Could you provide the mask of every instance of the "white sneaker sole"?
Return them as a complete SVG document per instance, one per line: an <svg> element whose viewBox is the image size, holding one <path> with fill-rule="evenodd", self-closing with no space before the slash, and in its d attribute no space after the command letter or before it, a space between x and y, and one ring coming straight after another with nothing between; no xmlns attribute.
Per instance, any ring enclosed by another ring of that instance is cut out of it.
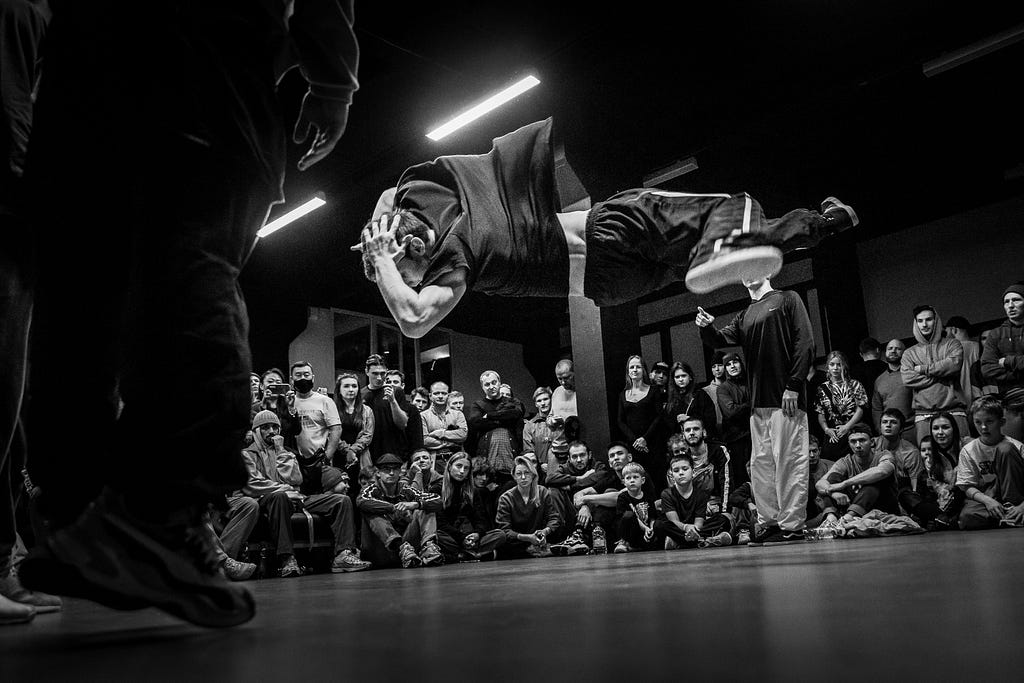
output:
<svg viewBox="0 0 1024 683"><path fill-rule="evenodd" d="M686 289L698 294L710 292L729 284L741 284L745 279L749 280L766 276L770 279L781 270L783 263L783 253L775 246L757 246L732 250L712 256L705 262L688 270L685 279Z"/></svg>

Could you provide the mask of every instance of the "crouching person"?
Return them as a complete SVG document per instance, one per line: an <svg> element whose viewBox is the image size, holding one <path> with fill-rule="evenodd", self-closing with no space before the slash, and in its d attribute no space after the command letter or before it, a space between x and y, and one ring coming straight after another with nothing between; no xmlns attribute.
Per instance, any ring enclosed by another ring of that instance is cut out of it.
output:
<svg viewBox="0 0 1024 683"><path fill-rule="evenodd" d="M376 462L376 475L361 491L356 501L363 518L362 545L363 556L369 558L379 567L392 567L400 565L404 568L441 565L445 561L436 541L437 531L436 513L441 509L440 497L433 493L421 491L400 480L402 463L398 456L386 452Z"/></svg>
<svg viewBox="0 0 1024 683"><path fill-rule="evenodd" d="M494 559L494 550L504 542L505 536L503 532L491 528L484 504L472 480L470 456L464 452L456 452L448 457L443 474L430 487L430 492L440 497L441 509L436 513L437 525L437 541L447 563L485 559Z"/></svg>
<svg viewBox="0 0 1024 683"><path fill-rule="evenodd" d="M242 453L248 472L248 480L243 490L246 495L257 499L260 511L268 520L279 561L280 574L283 578L297 576L302 573L294 557L291 518L292 510L302 508L310 513L328 519L334 536L336 556L332 565L332 572L349 572L367 569L371 564L362 560L355 554L354 513L351 499L344 495L332 493L305 495L300 492L302 481L301 470L294 454L284 448L280 430L280 420L274 412L266 410L257 413L253 421L254 441Z"/></svg>
<svg viewBox="0 0 1024 683"><path fill-rule="evenodd" d="M618 519L618 531L619 539L613 552L620 553L659 549L664 541L655 532L655 522L657 514L656 505L657 500L652 488L645 485L647 480L645 468L637 463L629 462L620 470L625 489L617 494L616 515Z"/></svg>
<svg viewBox="0 0 1024 683"><path fill-rule="evenodd" d="M516 486L500 494L496 516L496 526L504 535L504 542L497 548L499 559L513 559L550 556L551 552L546 539L558 530L560 523L559 517L547 488L538 484L538 475L536 467L530 459L520 456L515 458L512 475Z"/></svg>
<svg viewBox="0 0 1024 683"><path fill-rule="evenodd" d="M692 455L687 454L672 456L669 465L669 474L672 484L663 491L661 497L661 516L655 523L655 529L665 538L664 549L669 550L684 548L727 546L732 544L732 522L728 516L720 512L708 512L710 497L705 489L694 486L693 480L694 472Z"/></svg>
<svg viewBox="0 0 1024 683"><path fill-rule="evenodd" d="M837 460L830 470L814 486L822 496L827 496L832 500L826 511L826 522L836 522L838 514L843 514L844 521L861 516L874 509L893 514L900 514L897 492L895 459L891 451L873 448L871 437L871 429L866 423L857 423L851 427L847 436L851 452Z"/></svg>

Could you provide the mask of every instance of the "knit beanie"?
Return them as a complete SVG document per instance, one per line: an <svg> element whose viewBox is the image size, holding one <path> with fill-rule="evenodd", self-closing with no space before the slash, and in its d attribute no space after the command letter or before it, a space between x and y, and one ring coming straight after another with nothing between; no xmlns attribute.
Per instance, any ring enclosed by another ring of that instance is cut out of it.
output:
<svg viewBox="0 0 1024 683"><path fill-rule="evenodd" d="M1007 293L1016 293L1024 297L1024 283L1015 283L1006 288L1003 294L1004 299Z"/></svg>
<svg viewBox="0 0 1024 683"><path fill-rule="evenodd" d="M280 421L277 415L273 411L267 410L262 410L256 414L253 420L252 428L257 429L261 426L267 424L274 424L280 426Z"/></svg>

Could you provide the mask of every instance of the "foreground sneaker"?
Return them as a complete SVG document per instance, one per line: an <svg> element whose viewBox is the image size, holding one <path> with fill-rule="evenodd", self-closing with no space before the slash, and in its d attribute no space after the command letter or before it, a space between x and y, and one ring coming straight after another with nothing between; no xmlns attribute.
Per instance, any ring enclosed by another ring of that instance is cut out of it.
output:
<svg viewBox="0 0 1024 683"><path fill-rule="evenodd" d="M670 537L666 537L664 547L665 550L676 550L682 548L674 539Z"/></svg>
<svg viewBox="0 0 1024 683"><path fill-rule="evenodd" d="M736 542L737 545L746 545L750 543L751 539L751 535L749 531L745 529L738 532Z"/></svg>
<svg viewBox="0 0 1024 683"><path fill-rule="evenodd" d="M37 614L56 612L62 610L62 601L59 597L44 593L31 591L22 586L17 575L13 573L0 581L0 595L12 601L33 607Z"/></svg>
<svg viewBox="0 0 1024 683"><path fill-rule="evenodd" d="M288 555L285 560L281 565L279 572L280 578L290 578L300 576L302 575L302 570L297 561L294 555Z"/></svg>
<svg viewBox="0 0 1024 683"><path fill-rule="evenodd" d="M197 625L216 627L229 627L249 621L256 614L252 594L243 586L231 583L220 571L214 540L200 510L181 510L160 525L140 519L127 510L119 494L106 490L86 509L75 523L53 533L22 562L19 573L22 583L31 590L92 600L116 609L133 609L152 606Z"/></svg>
<svg viewBox="0 0 1024 683"><path fill-rule="evenodd" d="M362 560L350 549L344 549L334 559L331 569L332 573L342 573L362 571L368 569L372 566L371 562Z"/></svg>
<svg viewBox="0 0 1024 683"><path fill-rule="evenodd" d="M554 544L550 546L551 554L559 556L567 556L585 554L589 552L590 548L586 543L583 538L582 530L576 528L565 540L558 544Z"/></svg>
<svg viewBox="0 0 1024 683"><path fill-rule="evenodd" d="M701 539L698 545L701 548L718 547L724 547L732 545L733 539L731 535L727 532L723 531L716 535Z"/></svg>
<svg viewBox="0 0 1024 683"><path fill-rule="evenodd" d="M592 554L607 554L608 550L607 545L607 540L605 530L599 526L595 526L592 533Z"/></svg>
<svg viewBox="0 0 1024 683"><path fill-rule="evenodd" d="M247 580L252 577L257 568L255 563L242 562L229 557L226 557L222 563L221 567L226 577L232 581L242 581Z"/></svg>
<svg viewBox="0 0 1024 683"><path fill-rule="evenodd" d="M624 539L620 539L616 544L613 552L616 554L628 553L630 550L628 543Z"/></svg>
<svg viewBox="0 0 1024 683"><path fill-rule="evenodd" d="M408 569L422 566L422 560L416 553L411 544L407 542L403 542L399 548L399 557L402 567Z"/></svg>
<svg viewBox="0 0 1024 683"><path fill-rule="evenodd" d="M787 545L791 544L802 543L806 541L804 530L790 531L784 531L780 529L777 533L768 534L763 541L763 545Z"/></svg>
<svg viewBox="0 0 1024 683"><path fill-rule="evenodd" d="M698 294L706 293L730 284L741 284L745 280L775 276L781 269L783 264L783 252L770 242L768 237L762 233L745 233L735 230L731 235L717 241L709 251L697 255L686 273L685 282L687 289Z"/></svg>
<svg viewBox="0 0 1024 683"><path fill-rule="evenodd" d="M553 555L551 548L547 543L541 544L543 545L532 544L528 547L526 552L532 557L537 558L545 558Z"/></svg>
<svg viewBox="0 0 1024 683"><path fill-rule="evenodd" d="M755 530L748 544L751 547L759 547L764 545L768 542L776 542L781 540L782 532L780 528L776 526L769 526L762 529L755 529Z"/></svg>
<svg viewBox="0 0 1024 683"><path fill-rule="evenodd" d="M830 196L821 203L821 212L826 221L821 231L823 237L833 235L858 225L860 220L853 208L845 204L835 197Z"/></svg>
<svg viewBox="0 0 1024 683"><path fill-rule="evenodd" d="M29 605L14 601L0 595L0 625L17 624L26 623L32 620L36 614L36 609Z"/></svg>
<svg viewBox="0 0 1024 683"><path fill-rule="evenodd" d="M429 540L423 544L423 548L420 557L424 565L428 567L439 566L444 565L444 556L435 541Z"/></svg>

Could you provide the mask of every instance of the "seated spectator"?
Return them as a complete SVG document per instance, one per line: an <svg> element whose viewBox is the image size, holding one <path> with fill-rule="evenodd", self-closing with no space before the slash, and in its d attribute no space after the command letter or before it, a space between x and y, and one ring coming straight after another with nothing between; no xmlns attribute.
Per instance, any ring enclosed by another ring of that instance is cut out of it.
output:
<svg viewBox="0 0 1024 683"><path fill-rule="evenodd" d="M665 422L663 434L682 433L683 422L690 417L700 418L709 439L717 438L718 431L715 407L707 393L697 390L692 367L684 362L677 362L672 365L669 375L668 392L663 418Z"/></svg>
<svg viewBox="0 0 1024 683"><path fill-rule="evenodd" d="M279 436L280 425L276 415L269 411L261 411L253 421L254 443L245 449L242 455L248 471L248 480L244 488L244 494L258 500L261 513L267 517L275 545L281 577L297 576L302 573L294 557L291 518L293 508L300 507L311 513L328 519L334 536L336 553L331 572L352 572L368 568L371 563L362 561L355 553L355 539L352 502L348 496L334 493L307 495L301 494L302 474L295 455L283 448L283 438Z"/></svg>
<svg viewBox="0 0 1024 683"><path fill-rule="evenodd" d="M683 434L673 436L669 439L668 448L671 456L687 453L691 456L693 469L692 478L693 485L704 490L708 495L708 513L713 514L726 511L723 506L728 499L730 485L729 480L729 467L730 455L721 444L707 441L703 421L697 416L687 418L682 424Z"/></svg>
<svg viewBox="0 0 1024 683"><path fill-rule="evenodd" d="M493 528L480 504L477 489L472 482L470 457L465 452L458 452L449 459L442 477L431 485L431 493L440 496L442 509L437 513L437 540L447 563L493 559L497 547L504 543L505 533Z"/></svg>
<svg viewBox="0 0 1024 683"><path fill-rule="evenodd" d="M548 475L548 488L552 502L559 514L561 527L571 531L563 541L549 546L554 555L572 555L607 552L608 527L613 521L614 501L606 500L602 506L590 502L588 496L604 493L613 487L616 496L619 490L617 478L604 463L595 461L589 448L585 443L577 441L569 445L569 454L567 463Z"/></svg>
<svg viewBox="0 0 1024 683"><path fill-rule="evenodd" d="M828 499L815 491L815 483L826 474L835 463L820 457L821 452L820 443L815 435L809 435L808 460L809 477L807 515L805 524L807 528L816 528L824 521L829 503ZM813 491L816 495L809 495Z"/></svg>
<svg viewBox="0 0 1024 683"><path fill-rule="evenodd" d="M728 508L733 518L737 545L747 545L751 542L752 533L758 517L756 504L753 496L751 483L749 479L749 461L746 467L748 471L748 481L742 483L731 490L728 501ZM823 500L819 495L816 500Z"/></svg>
<svg viewBox="0 0 1024 683"><path fill-rule="evenodd" d="M465 417L461 411L450 408L448 404L450 394L447 383L439 381L430 384L430 407L420 413L423 432L423 445L430 453L435 468L439 473L444 471L448 458L453 454L461 451L468 434L468 427Z"/></svg>
<svg viewBox="0 0 1024 683"><path fill-rule="evenodd" d="M1007 391L1003 397L1005 424L1003 428L1004 434L1019 441L1024 442L1024 387Z"/></svg>
<svg viewBox="0 0 1024 683"><path fill-rule="evenodd" d="M896 467L892 453L885 450L875 450L872 445L870 427L864 423L857 423L851 427L847 436L851 452L838 460L823 478L818 480L815 487L820 494L831 498L831 507L826 515L826 522L835 523L839 514L843 515L844 521L863 515L876 508L888 513L899 514L895 475Z"/></svg>
<svg viewBox="0 0 1024 683"><path fill-rule="evenodd" d="M886 450L893 454L898 498L901 507L908 515L917 516L915 510L924 499L919 490L924 488L925 468L923 459L919 450L911 443L902 438L905 427L905 418L897 408L888 408L883 411L879 425L880 436L874 438L872 445L874 450Z"/></svg>
<svg viewBox="0 0 1024 683"><path fill-rule="evenodd" d="M963 490L967 499L959 518L961 528L965 530L992 528L999 526L1024 527L1024 444L1003 434L1004 415L1001 403L993 397L981 397L971 405L971 417L980 436L969 442L960 452L955 485Z"/></svg>
<svg viewBox="0 0 1024 683"><path fill-rule="evenodd" d="M228 510L219 516L220 531L214 530L217 541L217 555L221 568L229 579L236 581L249 579L256 570L256 564L238 561L243 549L259 520L259 505L256 499L245 495L239 491L228 498Z"/></svg>
<svg viewBox="0 0 1024 683"><path fill-rule="evenodd" d="M629 462L622 467L622 480L626 488L617 494L616 513L618 520L618 540L613 551L617 554L658 549L662 546L654 528L657 514L656 499L651 488L646 486L646 472L640 464Z"/></svg>
<svg viewBox="0 0 1024 683"><path fill-rule="evenodd" d="M403 474L403 480L410 485L420 491L429 491L435 483L441 481L442 475L435 470L430 452L424 448L413 450L407 471Z"/></svg>
<svg viewBox="0 0 1024 683"><path fill-rule="evenodd" d="M401 481L402 460L397 455L386 453L376 460L374 481L360 491L357 503L363 518L362 541L363 555L374 558L374 564L381 567L400 565L404 568L416 568L422 566L437 566L444 563L444 558L436 542L437 522L435 513L441 509L440 497L428 491L421 491Z"/></svg>
<svg viewBox="0 0 1024 683"><path fill-rule="evenodd" d="M920 522L931 530L959 529L959 517L965 499L963 490L956 486L956 477L960 449L970 441L970 437L960 435L958 421L949 413L939 413L929 420L929 435L923 438L920 449L925 462L926 474L922 493L925 500L916 507L914 513Z"/></svg>
<svg viewBox="0 0 1024 683"><path fill-rule="evenodd" d="M868 405L868 399L864 386L857 380L850 377L848 363L845 355L840 351L833 351L828 354L826 361L827 379L818 386L816 393L815 406L818 422L824 434L823 457L832 460L837 460L851 451L847 437L851 428L861 420Z"/></svg>
<svg viewBox="0 0 1024 683"><path fill-rule="evenodd" d="M495 526L505 534L505 541L497 549L499 559L513 559L550 556L551 552L546 539L558 530L560 521L547 489L537 483L538 477L536 468L530 460L521 456L514 459L513 470L514 487L506 491L499 497Z"/></svg>
<svg viewBox="0 0 1024 683"><path fill-rule="evenodd" d="M708 513L709 496L706 491L693 485L693 461L691 455L674 455L669 462L669 475L673 483L661 493L661 511L654 528L665 537L664 546L666 550L685 548L727 546L732 544L733 539L730 533L732 524L728 516L721 513Z"/></svg>
<svg viewBox="0 0 1024 683"><path fill-rule="evenodd" d="M417 411L422 412L428 408L430 404L430 396L428 390L424 387L420 386L413 389L412 393L410 395L409 400Z"/></svg>

